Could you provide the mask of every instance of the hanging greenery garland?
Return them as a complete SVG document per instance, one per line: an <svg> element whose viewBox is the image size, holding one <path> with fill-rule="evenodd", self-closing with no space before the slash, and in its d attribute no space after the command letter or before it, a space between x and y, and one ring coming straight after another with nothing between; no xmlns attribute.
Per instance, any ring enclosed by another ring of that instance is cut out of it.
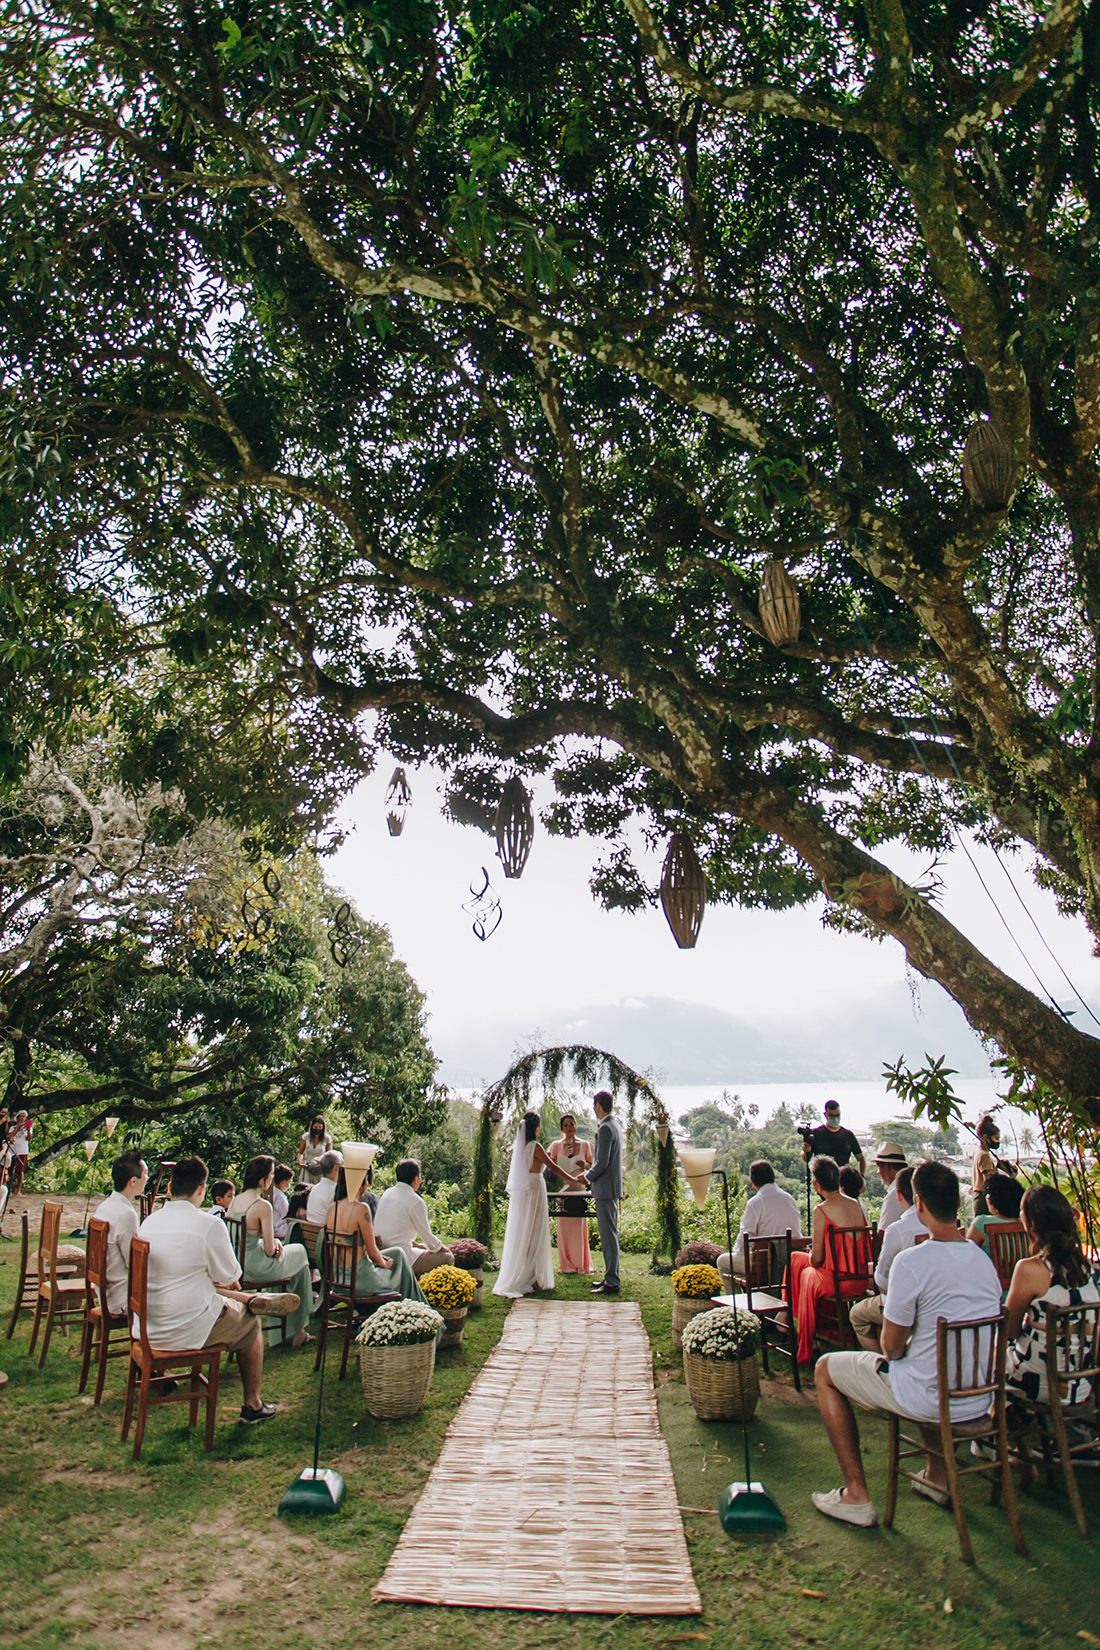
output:
<svg viewBox="0 0 1100 1650"><path fill-rule="evenodd" d="M493 1155L494 1120L499 1115L487 1101L482 1107L475 1153L470 1209L474 1237L488 1249L492 1247L493 1227L493 1179L492 1175Z"/></svg>

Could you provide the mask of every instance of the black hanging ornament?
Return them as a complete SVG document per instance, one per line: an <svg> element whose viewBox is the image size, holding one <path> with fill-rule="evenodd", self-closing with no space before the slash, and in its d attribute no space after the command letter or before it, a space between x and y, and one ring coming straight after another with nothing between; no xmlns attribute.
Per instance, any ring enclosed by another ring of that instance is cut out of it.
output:
<svg viewBox="0 0 1100 1650"><path fill-rule="evenodd" d="M472 931L479 940L486 941L498 928L502 919L502 910L500 902L491 886L487 870L482 866L483 881L480 887L470 883L471 899L463 904L462 909L473 917Z"/></svg>
<svg viewBox="0 0 1100 1650"><path fill-rule="evenodd" d="M664 860L660 888L660 897L663 910L678 946L683 949L694 948L700 928L706 902L706 885L702 866L691 839L686 833L680 832L672 837Z"/></svg>
<svg viewBox="0 0 1100 1650"><path fill-rule="evenodd" d="M507 878L519 879L529 856L533 837L534 822L529 795L519 776L512 776L504 785L496 815L495 830L499 856Z"/></svg>

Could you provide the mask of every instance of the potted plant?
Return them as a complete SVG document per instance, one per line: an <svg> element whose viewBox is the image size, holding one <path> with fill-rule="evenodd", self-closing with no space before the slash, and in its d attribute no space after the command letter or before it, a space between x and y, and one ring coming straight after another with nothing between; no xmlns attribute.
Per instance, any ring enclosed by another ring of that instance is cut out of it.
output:
<svg viewBox="0 0 1100 1650"><path fill-rule="evenodd" d="M756 1354L760 1344L760 1323L756 1316L744 1311L735 1312L727 1307L718 1307L691 1322L683 1330L682 1341L685 1375L689 1395L699 1418L705 1420L748 1420L753 1417L760 1395L760 1382Z"/></svg>
<svg viewBox="0 0 1100 1650"><path fill-rule="evenodd" d="M483 1303L484 1277L483 1264L487 1251L486 1246L473 1238L459 1238L450 1241L447 1245L453 1255L455 1267L466 1271L476 1283L476 1293L470 1304L470 1310L479 1310Z"/></svg>
<svg viewBox="0 0 1100 1650"><path fill-rule="evenodd" d="M676 1256L673 1264L674 1269L701 1264L717 1267L718 1259L722 1252L718 1244L705 1240L692 1240L685 1244Z"/></svg>
<svg viewBox="0 0 1100 1650"><path fill-rule="evenodd" d="M468 1271L459 1267L446 1265L434 1269L419 1279L421 1288L430 1305L444 1318L445 1330L440 1342L440 1347L456 1346L462 1343L468 1310L478 1288Z"/></svg>
<svg viewBox="0 0 1100 1650"><path fill-rule="evenodd" d="M704 1264L696 1264L677 1268L672 1275L674 1301L672 1322L674 1342L677 1348L681 1347L683 1330L695 1315L713 1310L715 1304L712 1297L722 1291L723 1281L715 1266Z"/></svg>
<svg viewBox="0 0 1100 1650"><path fill-rule="evenodd" d="M377 1418L389 1419L415 1414L422 1406L434 1372L436 1344L445 1323L439 1313L416 1301L402 1300L385 1304L369 1317L356 1337L359 1354L361 1380L369 1412Z"/></svg>

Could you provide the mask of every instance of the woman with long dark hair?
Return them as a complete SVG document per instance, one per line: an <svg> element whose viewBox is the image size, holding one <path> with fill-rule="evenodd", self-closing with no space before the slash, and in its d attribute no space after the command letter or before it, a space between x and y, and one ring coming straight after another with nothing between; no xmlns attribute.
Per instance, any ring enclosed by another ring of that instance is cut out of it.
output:
<svg viewBox="0 0 1100 1650"><path fill-rule="evenodd" d="M545 1173L561 1175L570 1190L583 1189L583 1184L554 1163L538 1141L541 1120L537 1112L529 1109L520 1122L513 1148L512 1162L507 1182L509 1202L499 1277L492 1293L514 1299L538 1289L548 1290L554 1287L553 1253L551 1245Z"/></svg>
<svg viewBox="0 0 1100 1650"><path fill-rule="evenodd" d="M327 1129L326 1119L319 1113L312 1121L310 1127L301 1138L297 1161L310 1184L315 1185L321 1180L320 1159L333 1149L332 1138Z"/></svg>
<svg viewBox="0 0 1100 1650"><path fill-rule="evenodd" d="M290 1289L299 1296L300 1306L286 1319L270 1319L269 1324L272 1346L289 1343L295 1349L312 1343L313 1337L306 1332L312 1308L312 1295L309 1260L304 1246L294 1243L285 1245L274 1235L274 1215L271 1201L274 1183L275 1159L262 1154L254 1158L245 1167L242 1190L229 1203L227 1214L243 1220L245 1229L245 1274L253 1284L286 1280Z"/></svg>
<svg viewBox="0 0 1100 1650"><path fill-rule="evenodd" d="M1010 1400L1015 1395L1031 1400L1046 1401L1049 1395L1045 1358L1045 1308L1100 1304L1100 1292L1093 1278L1091 1266L1082 1249L1073 1208L1059 1190L1048 1183L1030 1186L1023 1197L1020 1213L1031 1240L1031 1255L1016 1263L1007 1297L1007 1330L1011 1343L1007 1364L1006 1393ZM1062 1402L1072 1404L1087 1401L1090 1382L1071 1382Z"/></svg>

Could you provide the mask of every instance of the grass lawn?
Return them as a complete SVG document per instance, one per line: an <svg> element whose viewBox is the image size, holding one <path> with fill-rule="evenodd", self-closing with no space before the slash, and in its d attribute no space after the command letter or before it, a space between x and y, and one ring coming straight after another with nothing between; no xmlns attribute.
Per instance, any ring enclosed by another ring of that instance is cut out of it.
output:
<svg viewBox="0 0 1100 1650"><path fill-rule="evenodd" d="M902 1489L895 1530L858 1531L823 1520L810 1505L809 1491L833 1487L838 1475L811 1396L798 1401L789 1384L771 1383L752 1426L754 1470L778 1496L790 1527L780 1540L730 1541L712 1514L684 1514L692 1562L705 1607L702 1618L585 1617L371 1604L370 1595L436 1455L449 1420L500 1331L508 1304L487 1295L484 1311L471 1316L463 1348L441 1352L426 1409L408 1421L376 1423L366 1414L356 1371L329 1387L321 1458L347 1479L348 1501L334 1518L285 1523L274 1516L282 1491L311 1456L314 1382L311 1354L271 1354L263 1388L281 1414L261 1429L236 1427L239 1389L235 1368L223 1385L222 1423L210 1458L173 1409L153 1412L140 1464L119 1441L123 1365L112 1365L102 1409L77 1396L77 1342L55 1336L44 1371L26 1357L29 1318L0 1349L9 1384L0 1397L0 1490L10 1603L0 1616L0 1644L150 1650L297 1650L311 1646L465 1650L498 1645L586 1650L701 1644L775 1646L828 1645L839 1650L1019 1650L1022 1646L1100 1644L1100 1581L1096 1544L1080 1542L1063 1494L1043 1489L1022 1499L1030 1559L1015 1556L1002 1512L989 1508L981 1480L966 1487L977 1570L961 1565L952 1517ZM641 1257L624 1257L624 1297L640 1301L654 1352L661 1415L684 1507L712 1508L724 1483L741 1475L737 1429L695 1420L671 1342L671 1282L650 1276ZM883 1500L886 1427L866 1415L862 1420L873 1495ZM15 1282L18 1247L0 1243L0 1298L5 1326ZM1100 1530L1100 1497L1094 1472L1080 1474L1094 1527ZM561 1280L559 1297L587 1297L585 1280Z"/></svg>

